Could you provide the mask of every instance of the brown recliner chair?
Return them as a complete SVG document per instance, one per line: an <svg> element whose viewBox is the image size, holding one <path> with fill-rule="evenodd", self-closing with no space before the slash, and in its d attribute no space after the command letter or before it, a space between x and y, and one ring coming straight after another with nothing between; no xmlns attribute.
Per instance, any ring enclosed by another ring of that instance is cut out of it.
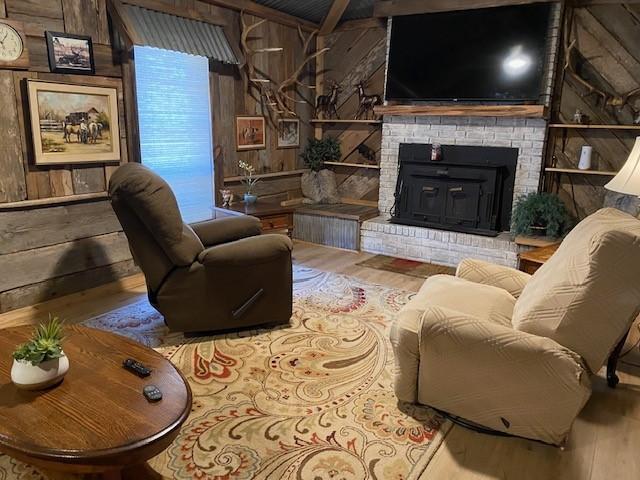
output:
<svg viewBox="0 0 640 480"><path fill-rule="evenodd" d="M112 206L126 234L133 257L144 273L150 302L163 316L170 329L187 332L200 332L252 326L261 324L289 322L292 312L292 268L291 257L292 243L286 236L277 234L261 235L261 225L259 220L251 216L222 218L189 225L183 222L174 193L163 179L141 164L129 163L118 168L108 183Z"/></svg>

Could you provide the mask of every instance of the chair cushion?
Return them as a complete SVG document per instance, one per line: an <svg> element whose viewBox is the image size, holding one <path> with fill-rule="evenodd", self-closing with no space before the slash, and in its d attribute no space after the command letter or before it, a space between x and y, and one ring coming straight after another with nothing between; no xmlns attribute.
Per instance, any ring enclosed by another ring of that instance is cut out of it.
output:
<svg viewBox="0 0 640 480"><path fill-rule="evenodd" d="M592 372L598 371L618 341L628 329L640 305L640 283L637 278L640 271L640 221L628 214L611 208L600 210L579 223L567 236L555 254L534 274L525 287L515 306L512 323L515 329L550 338L581 355Z"/></svg>
<svg viewBox="0 0 640 480"><path fill-rule="evenodd" d="M128 163L119 167L110 179L109 192L114 203L131 210L140 220L174 265L181 266L189 266L204 248L203 244L191 228L183 222L176 199L169 185L159 176L143 165L135 163ZM144 246L134 246L134 250L141 250ZM131 241L131 232L125 232Z"/></svg>
<svg viewBox="0 0 640 480"><path fill-rule="evenodd" d="M511 318L516 299L506 291L497 287L480 284L449 275L436 275L427 279L419 291L402 310L424 310L433 306L447 308L482 320L496 323L507 326L511 326Z"/></svg>

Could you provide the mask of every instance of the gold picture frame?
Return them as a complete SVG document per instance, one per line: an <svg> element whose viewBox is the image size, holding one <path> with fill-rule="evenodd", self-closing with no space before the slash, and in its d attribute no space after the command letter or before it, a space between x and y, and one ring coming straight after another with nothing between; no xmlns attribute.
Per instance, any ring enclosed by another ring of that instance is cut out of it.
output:
<svg viewBox="0 0 640 480"><path fill-rule="evenodd" d="M236 147L237 151L255 150L266 149L266 132L265 117L261 116L236 116Z"/></svg>
<svg viewBox="0 0 640 480"><path fill-rule="evenodd" d="M121 160L119 119L117 93L115 88L29 80L27 85L33 142L36 164L43 165L107 162L117 162Z"/></svg>

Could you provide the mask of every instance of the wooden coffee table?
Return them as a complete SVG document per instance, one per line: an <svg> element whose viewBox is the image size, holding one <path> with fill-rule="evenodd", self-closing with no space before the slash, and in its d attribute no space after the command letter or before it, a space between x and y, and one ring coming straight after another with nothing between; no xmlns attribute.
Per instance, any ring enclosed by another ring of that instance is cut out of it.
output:
<svg viewBox="0 0 640 480"><path fill-rule="evenodd" d="M27 340L32 333L33 327L17 327L0 331L0 452L50 472L89 473L101 474L106 478L150 478L155 474L146 464L147 460L163 451L172 443L190 412L192 400L190 387L180 371L158 353L138 343L116 334L79 326L66 326L63 347L70 363L70 370L61 384L48 390L32 392L18 390L10 381L11 353L16 345ZM143 379L122 368L122 361L130 356L152 369L152 375ZM149 403L142 394L143 387L149 384L157 385L163 393L163 399L155 403Z"/></svg>

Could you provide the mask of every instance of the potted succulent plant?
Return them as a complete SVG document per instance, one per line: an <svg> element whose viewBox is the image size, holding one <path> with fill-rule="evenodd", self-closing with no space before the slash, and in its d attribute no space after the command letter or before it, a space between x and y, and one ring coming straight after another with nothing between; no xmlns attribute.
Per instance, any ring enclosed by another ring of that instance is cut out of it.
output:
<svg viewBox="0 0 640 480"><path fill-rule="evenodd" d="M244 195L244 200L246 204L254 204L257 200L257 196L253 193L253 189L260 179L253 177L255 171L255 167L244 161L240 160L238 164L240 168L243 172L243 177L241 181L244 186L245 184L246 191Z"/></svg>
<svg viewBox="0 0 640 480"><path fill-rule="evenodd" d="M562 237L571 227L573 222L563 202L556 195L544 192L542 193L531 193L518 199L512 214L512 232L517 235L523 235L546 236L554 238Z"/></svg>
<svg viewBox="0 0 640 480"><path fill-rule="evenodd" d="M62 349L63 331L62 323L55 317L50 316L48 322L39 325L34 331L32 338L27 342L18 346L13 354L13 363L11 371L11 380L18 388L28 390L37 390L50 387L62 381L69 368L69 361Z"/></svg>
<svg viewBox="0 0 640 480"><path fill-rule="evenodd" d="M307 203L321 203L332 204L339 203L340 199L338 195L336 178L334 172L324 168L325 162L332 161L340 161L341 155L340 142L336 139L331 137L327 137L322 139L311 139L308 143L301 155L305 165L310 171L304 173L301 177L301 189Z"/></svg>

